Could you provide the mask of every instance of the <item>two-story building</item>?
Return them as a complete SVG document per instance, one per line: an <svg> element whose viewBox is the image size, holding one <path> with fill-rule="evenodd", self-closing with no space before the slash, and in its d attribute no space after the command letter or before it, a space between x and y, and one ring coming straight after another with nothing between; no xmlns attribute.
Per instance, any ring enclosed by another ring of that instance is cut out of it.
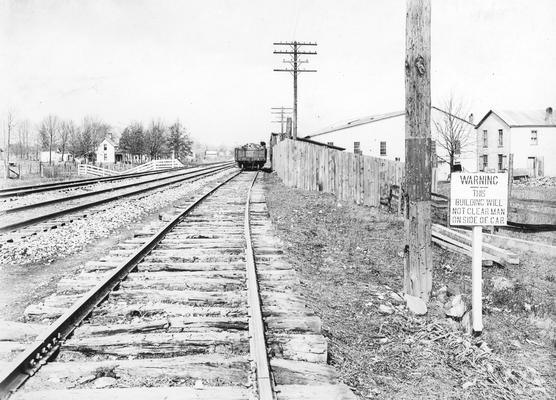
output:
<svg viewBox="0 0 556 400"><path fill-rule="evenodd" d="M556 123L553 116L553 109L549 107L545 110L514 111L490 110L476 126L478 170L492 172L503 171L508 168L509 154L513 154L513 163L514 175L527 175L531 177L544 176L556 176Z"/></svg>
<svg viewBox="0 0 556 400"><path fill-rule="evenodd" d="M96 152L96 161L100 163L114 163L117 161L121 161L122 156L119 154L117 154L117 145L110 137L106 137L99 145Z"/></svg>

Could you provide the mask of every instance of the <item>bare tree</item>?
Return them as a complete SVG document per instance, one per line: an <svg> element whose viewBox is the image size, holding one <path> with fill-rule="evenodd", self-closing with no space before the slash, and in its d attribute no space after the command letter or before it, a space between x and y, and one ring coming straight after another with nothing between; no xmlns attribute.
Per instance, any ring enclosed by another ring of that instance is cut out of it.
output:
<svg viewBox="0 0 556 400"><path fill-rule="evenodd" d="M83 155L81 149L82 151L82 132L80 127L74 126L73 130L69 132L69 136L67 139L67 147L68 153L72 154L73 158L79 157Z"/></svg>
<svg viewBox="0 0 556 400"><path fill-rule="evenodd" d="M48 149L49 153L49 165L53 164L52 163L52 150L55 145L56 147L56 141L55 143L60 126L59 118L54 115L50 115L44 118L39 128L39 133L41 140L41 146L43 150Z"/></svg>
<svg viewBox="0 0 556 400"><path fill-rule="evenodd" d="M144 143L145 153L150 156L151 159L155 159L163 154L166 150L166 144L167 140L166 135L166 128L160 120L156 121L153 120L149 128L145 133L145 138Z"/></svg>
<svg viewBox="0 0 556 400"><path fill-rule="evenodd" d="M140 159L144 152L144 140L145 134L144 129L141 123L137 122L133 122L124 129L119 140L119 146L120 150L125 152L131 155L133 162L133 156L139 156Z"/></svg>
<svg viewBox="0 0 556 400"><path fill-rule="evenodd" d="M463 118L467 113L461 102L455 99L453 94L443 104L443 109L437 109L441 112L438 117L433 119L433 121L437 135L436 142L438 147L444 150L448 158L450 169L453 173L456 157L465 152L474 151L472 146L474 140L471 129L472 125Z"/></svg>
<svg viewBox="0 0 556 400"><path fill-rule="evenodd" d="M167 141L167 145L168 149L172 152L174 157L184 162L185 157L192 154L191 148L192 142L187 133L185 129L178 120L169 127L169 135Z"/></svg>
<svg viewBox="0 0 556 400"><path fill-rule="evenodd" d="M28 159L30 158L30 146L29 142L30 124L29 120L26 119L21 121L18 125L18 152L21 159L25 158Z"/></svg>
<svg viewBox="0 0 556 400"><path fill-rule="evenodd" d="M61 147L62 156L62 160L64 160L64 156L70 141L75 135L78 129L74 122L71 119L66 121L62 121L59 132L59 137L60 141L59 144Z"/></svg>
<svg viewBox="0 0 556 400"><path fill-rule="evenodd" d="M11 134L15 126L15 119L14 114L12 111L8 111L7 114L6 121L7 135L6 158L6 177L9 178L10 174L10 163L9 159L10 155L10 146Z"/></svg>

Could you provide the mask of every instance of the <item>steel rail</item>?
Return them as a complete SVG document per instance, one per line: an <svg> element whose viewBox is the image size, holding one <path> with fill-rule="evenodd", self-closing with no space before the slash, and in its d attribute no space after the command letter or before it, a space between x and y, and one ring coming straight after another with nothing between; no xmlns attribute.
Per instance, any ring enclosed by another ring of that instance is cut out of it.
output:
<svg viewBox="0 0 556 400"><path fill-rule="evenodd" d="M164 170L141 172L126 174L125 173L106 177L89 178L64 181L60 181L35 185L23 186L0 189L0 198L8 197L21 196L29 194L76 187L89 185L101 182L120 180L131 178L164 173L186 169L191 169L225 163L223 162L219 162L217 163L211 163L185 168L172 168Z"/></svg>
<svg viewBox="0 0 556 400"><path fill-rule="evenodd" d="M244 226L244 234L246 242L246 264L248 295L250 343L251 354L254 360L256 368L256 375L259 400L274 400L275 398L268 358L262 312L253 246L251 237L250 216L251 191L258 176L258 171L251 183L248 191L245 209Z"/></svg>
<svg viewBox="0 0 556 400"><path fill-rule="evenodd" d="M154 178L139 182L134 182L115 187L108 188L69 196L60 198L52 199L40 202L17 207L15 207L0 211L0 215L13 213L54 204L73 200L85 197L89 197L104 193L106 193L124 189L131 187L142 185L164 180L168 180L193 174L197 172L206 171L217 167L212 166L210 167L203 168L193 171L189 171L185 170L173 175ZM231 165L231 163L227 163L221 166L227 165Z"/></svg>
<svg viewBox="0 0 556 400"><path fill-rule="evenodd" d="M65 182L56 181L58 182L35 185L10 188L0 189L0 198L24 196L24 195L76 187L85 186L107 181L121 180L123 179L132 178L177 170L176 168L160 171L151 171L140 173L112 175L108 177L87 178L76 180L69 180Z"/></svg>
<svg viewBox="0 0 556 400"><path fill-rule="evenodd" d="M62 215L68 214L120 199L157 189L162 187L171 185L182 181L189 180L199 177L203 177L212 175L216 173L234 167L231 165L229 166L217 167L213 170L206 172L206 171L185 177L180 177L171 181L158 184L147 188L143 188L109 197L104 199L97 200L76 206L53 212L36 217L30 218L23 221L2 226L0 226L0 233L10 231L54 218L58 217Z"/></svg>
<svg viewBox="0 0 556 400"><path fill-rule="evenodd" d="M62 343L103 300L116 288L137 265L141 260L153 250L164 237L168 233L205 199L221 187L240 174L241 171L236 173L204 194L200 196L182 212L155 234L143 245L116 268L96 286L88 292L60 317L22 353L12 362L11 368L0 375L0 400L8 399L28 378L36 373L57 351Z"/></svg>

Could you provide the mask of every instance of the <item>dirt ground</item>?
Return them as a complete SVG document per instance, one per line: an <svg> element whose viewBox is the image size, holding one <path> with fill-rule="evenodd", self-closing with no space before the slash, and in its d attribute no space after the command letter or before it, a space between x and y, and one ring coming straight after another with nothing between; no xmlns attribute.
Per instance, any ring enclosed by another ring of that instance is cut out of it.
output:
<svg viewBox="0 0 556 400"><path fill-rule="evenodd" d="M484 332L476 338L465 333L461 323L446 317L444 304L458 294L462 294L468 305L471 288L470 269L471 259L434 247L433 297L429 303L427 316L419 317L411 314L395 294L402 289L404 220L397 216L375 209L337 201L332 195L287 188L272 174L265 175L269 211L278 233L286 245L286 253L292 265L299 271L302 282L301 291L314 311L322 318L324 335L329 339L329 361L339 369L344 381L363 399L491 399L554 398L556 391L556 261L532 253L520 254L521 265L510 268L484 268Z"/></svg>

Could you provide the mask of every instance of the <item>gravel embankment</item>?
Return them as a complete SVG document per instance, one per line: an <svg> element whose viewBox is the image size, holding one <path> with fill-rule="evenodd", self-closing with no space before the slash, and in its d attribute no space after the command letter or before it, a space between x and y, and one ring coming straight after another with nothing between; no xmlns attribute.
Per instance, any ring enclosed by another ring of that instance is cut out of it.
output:
<svg viewBox="0 0 556 400"><path fill-rule="evenodd" d="M39 193L34 193L23 196L14 196L0 199L0 211L8 209L46 201L62 198L69 196L77 195L101 190L114 188L115 189L124 184L137 183L159 177L169 176L175 174L175 170L173 172L150 175L142 177L124 178L117 181L101 182L88 185Z"/></svg>
<svg viewBox="0 0 556 400"><path fill-rule="evenodd" d="M111 233L141 219L150 214L154 213L176 201L190 195L208 183L230 174L230 171L218 173L210 177L195 181L174 185L161 191L152 192L140 196L120 200L96 207L91 209L87 218L77 220L53 230L40 232L36 235L17 240L12 243L5 243L0 235L0 241L4 242L0 248L0 265L8 265L34 263L41 261L51 262L55 259L77 253L88 244L100 238L108 237Z"/></svg>

